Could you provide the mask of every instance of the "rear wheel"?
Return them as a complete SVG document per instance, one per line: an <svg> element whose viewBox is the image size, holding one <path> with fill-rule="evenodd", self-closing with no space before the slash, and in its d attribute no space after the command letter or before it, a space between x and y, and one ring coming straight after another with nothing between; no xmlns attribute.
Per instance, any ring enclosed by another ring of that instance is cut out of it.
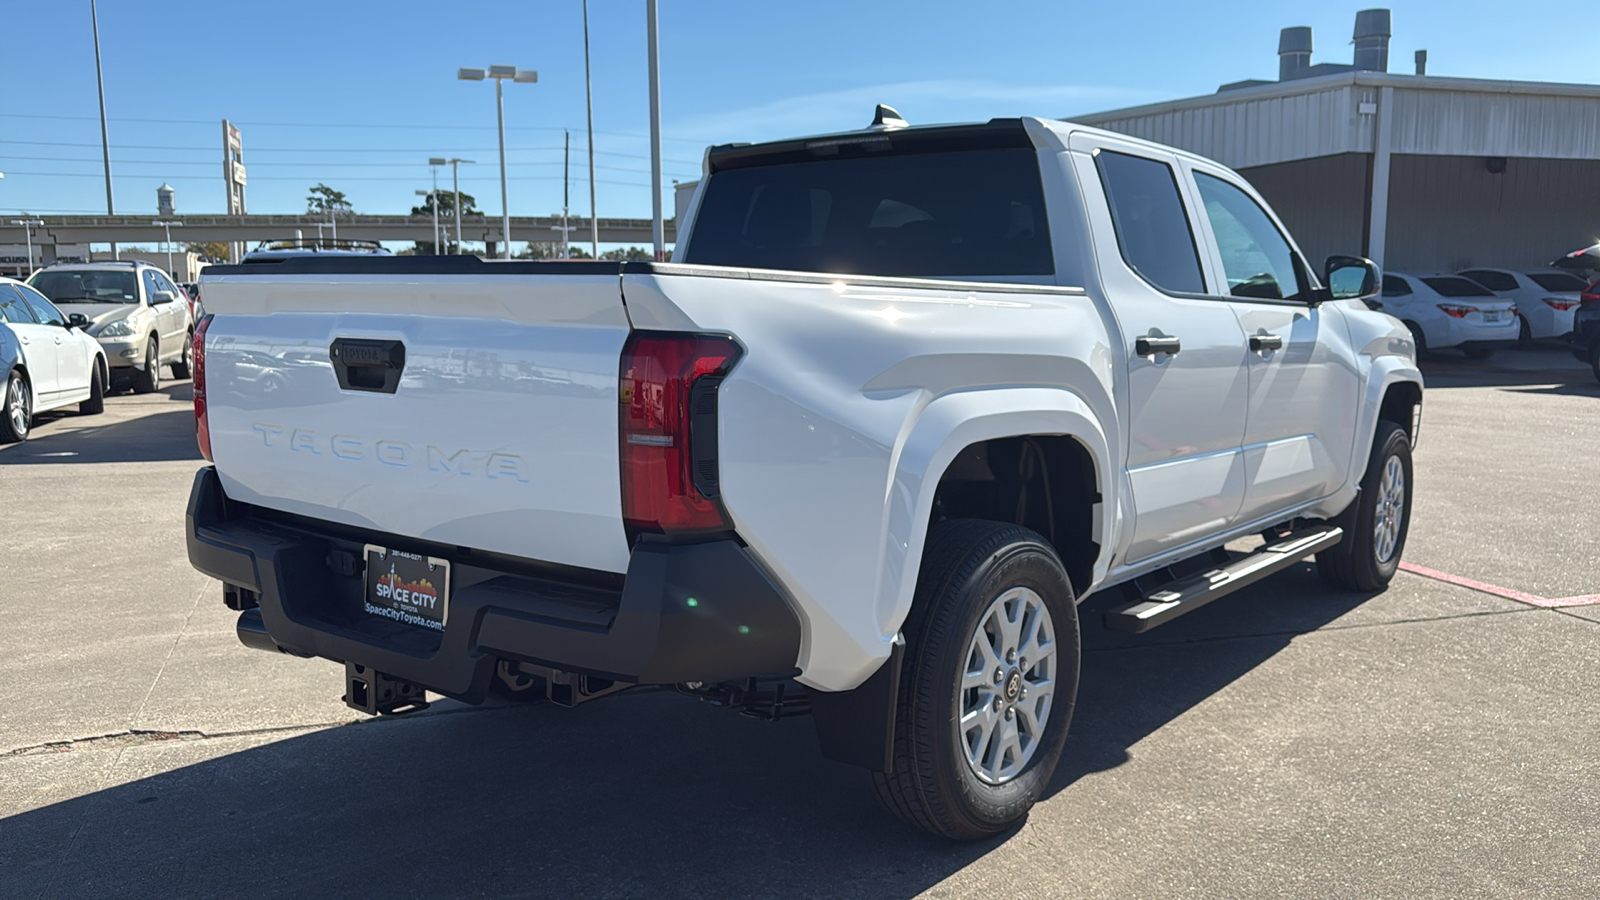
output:
<svg viewBox="0 0 1600 900"><path fill-rule="evenodd" d="M1517 340L1517 347L1520 349L1526 349L1530 348L1533 342L1533 338L1528 320L1525 318L1520 318L1520 325L1519 336Z"/></svg>
<svg viewBox="0 0 1600 900"><path fill-rule="evenodd" d="M1385 588L1398 569L1408 532L1412 492L1412 463L1410 442L1404 427L1392 422L1380 420L1373 448L1357 499L1333 522L1344 529L1344 536L1339 545L1315 555L1318 571L1325 581L1339 588L1360 591L1375 591Z"/></svg>
<svg viewBox="0 0 1600 900"><path fill-rule="evenodd" d="M161 383L160 372L159 349L157 339L152 336L147 343L145 361L143 367L134 377L133 386L135 393L150 393L159 389Z"/></svg>
<svg viewBox="0 0 1600 900"><path fill-rule="evenodd" d="M905 625L906 649L897 704L892 774L873 774L875 791L884 807L909 825L954 839L975 840L1000 832L1021 820L1046 788L1063 750L1076 693L1079 664L1079 633L1073 589L1054 550L1037 534L1019 526L984 520L958 520L938 525L930 535L912 612Z"/></svg>
<svg viewBox="0 0 1600 900"><path fill-rule="evenodd" d="M179 361L172 363L172 374L175 379L187 379L191 377L191 367L190 363L193 341L193 333L189 332L184 342Z"/></svg>
<svg viewBox="0 0 1600 900"><path fill-rule="evenodd" d="M106 378L104 364L97 358L93 368L90 398L79 403L79 413L85 415L95 415L103 413L104 409Z"/></svg>
<svg viewBox="0 0 1600 900"><path fill-rule="evenodd" d="M12 370L8 376L3 397L0 397L0 443L25 441L31 430L31 392L24 376L18 371Z"/></svg>
<svg viewBox="0 0 1600 900"><path fill-rule="evenodd" d="M1425 336L1421 328L1415 323L1407 320L1404 324L1411 334L1413 338L1416 349L1416 358L1421 359L1428 355L1428 351L1427 344Z"/></svg>

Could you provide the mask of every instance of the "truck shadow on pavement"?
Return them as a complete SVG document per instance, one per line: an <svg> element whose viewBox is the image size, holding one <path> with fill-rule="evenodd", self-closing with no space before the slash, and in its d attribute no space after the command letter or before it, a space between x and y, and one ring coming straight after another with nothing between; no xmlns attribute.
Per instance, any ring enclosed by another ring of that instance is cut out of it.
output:
<svg viewBox="0 0 1600 900"><path fill-rule="evenodd" d="M798 896L901 898L924 892L1013 837L964 846L910 832L876 808L864 773L820 758L810 723L802 719L762 725L667 693L612 697L571 711L548 706L466 708L446 702L423 714L318 730L256 746L264 735L153 742L124 749L107 781L141 770L159 773L0 820L0 896L388 896L693 897ZM1142 637L1106 633L1098 617L1116 598L1091 598L1085 605L1083 687L1066 755L1049 793L1055 796L1086 775L1121 765L1132 745L1269 659L1293 639L1355 608L1364 597L1328 591L1303 565ZM0 758L0 779L9 767L65 765L68 759ZM102 755L100 766L111 767L115 750L68 750ZM338 671L324 662L333 691Z"/></svg>
<svg viewBox="0 0 1600 900"><path fill-rule="evenodd" d="M171 408L129 419L104 421L99 417L47 414L36 419L34 434L25 442L0 446L0 465L145 462L201 459L195 436L193 408L175 405ZM107 400L109 411L117 398Z"/></svg>

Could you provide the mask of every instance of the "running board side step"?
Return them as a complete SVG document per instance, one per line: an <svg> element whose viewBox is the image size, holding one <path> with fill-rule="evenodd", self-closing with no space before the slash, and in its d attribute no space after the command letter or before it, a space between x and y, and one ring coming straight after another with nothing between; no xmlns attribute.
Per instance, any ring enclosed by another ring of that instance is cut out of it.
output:
<svg viewBox="0 0 1600 900"><path fill-rule="evenodd" d="M1143 633L1294 564L1306 557L1337 545L1344 535L1341 527L1328 525L1301 530L1260 548L1256 552L1200 574L1176 580L1132 603L1106 612L1103 623L1109 630L1126 633Z"/></svg>

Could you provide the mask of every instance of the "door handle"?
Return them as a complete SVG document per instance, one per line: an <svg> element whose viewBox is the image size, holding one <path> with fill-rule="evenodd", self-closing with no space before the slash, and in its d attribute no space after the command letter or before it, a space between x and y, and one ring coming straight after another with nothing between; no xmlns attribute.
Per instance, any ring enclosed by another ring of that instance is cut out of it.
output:
<svg viewBox="0 0 1600 900"><path fill-rule="evenodd" d="M1259 335L1250 335L1249 340L1250 351L1259 353L1267 351L1281 350L1284 345L1283 336L1274 334L1263 334Z"/></svg>
<svg viewBox="0 0 1600 900"><path fill-rule="evenodd" d="M1136 356L1153 356L1159 353L1174 355L1180 352L1181 348L1180 338L1175 337L1143 336L1136 338L1135 345Z"/></svg>

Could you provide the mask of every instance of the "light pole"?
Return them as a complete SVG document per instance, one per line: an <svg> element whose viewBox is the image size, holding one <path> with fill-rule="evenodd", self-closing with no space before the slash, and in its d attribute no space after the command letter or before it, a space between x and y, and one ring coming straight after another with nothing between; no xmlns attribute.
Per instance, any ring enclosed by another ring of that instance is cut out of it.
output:
<svg viewBox="0 0 1600 900"><path fill-rule="evenodd" d="M455 244L455 251L459 253L462 240L462 213L461 196L459 188L459 163L473 164L474 161L455 158L430 158L430 165L436 166L448 164L452 166L452 178L454 198L453 215L456 227Z"/></svg>
<svg viewBox="0 0 1600 900"><path fill-rule="evenodd" d="M502 200L502 259L510 259L510 226L505 149L505 132L503 106L503 80L508 79L522 83L537 83L537 71L518 69L514 66L494 65L487 69L463 68L458 69L458 80L471 81L482 81L486 77L495 79L499 138L499 152Z"/></svg>
<svg viewBox="0 0 1600 900"><path fill-rule="evenodd" d="M36 226L43 226L44 222L39 219L12 219L11 223L25 227L28 264L28 273L30 278L34 271L33 254L31 240L32 229ZM4 174L0 174L1 179Z"/></svg>
<svg viewBox="0 0 1600 900"><path fill-rule="evenodd" d="M430 191L416 190L415 194L429 197L429 204L432 209L433 227L433 249L434 255L440 255L439 243L440 239L438 212L437 187Z"/></svg>
<svg viewBox="0 0 1600 900"><path fill-rule="evenodd" d="M583 20L585 63L585 84L586 88L589 192L591 204L591 230L592 256L598 260L598 231L596 205L596 187L593 121L592 86L590 71L590 56L587 5L587 0L583 0Z"/></svg>
<svg viewBox="0 0 1600 900"><path fill-rule="evenodd" d="M109 143L99 40L97 10L95 0L91 0L91 13L100 113L100 120L102 131L102 144L108 215L114 215L111 170L109 156ZM118 243L112 240L110 247L113 260L119 259Z"/></svg>
<svg viewBox="0 0 1600 900"><path fill-rule="evenodd" d="M166 271L168 275L173 277L172 256L171 242L170 237L170 228L174 226L182 227L184 223L178 221L166 220L155 220L150 224L164 228L165 238L164 242L167 258L168 266Z"/></svg>

